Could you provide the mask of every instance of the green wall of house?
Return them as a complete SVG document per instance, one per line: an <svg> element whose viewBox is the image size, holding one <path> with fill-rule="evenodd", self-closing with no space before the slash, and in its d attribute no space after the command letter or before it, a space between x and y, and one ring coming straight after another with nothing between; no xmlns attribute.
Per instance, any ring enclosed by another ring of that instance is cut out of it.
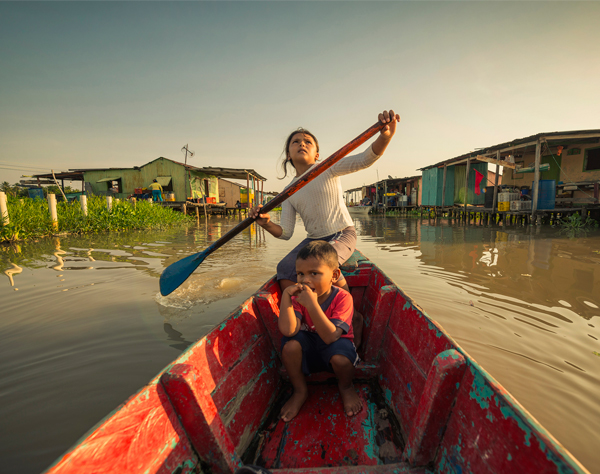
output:
<svg viewBox="0 0 600 474"><path fill-rule="evenodd" d="M112 169L84 171L84 180L91 185L93 194L106 195L111 183L97 181L107 178L117 178L121 180L121 191L114 197L125 198L134 193L135 188L147 188L156 177L172 177L169 186L163 186L165 193L175 193L175 201L184 201L188 196L201 197L201 191L205 192L204 180L208 178L208 196L218 198L218 181L217 177L191 170L186 170L184 166L164 158L159 158L138 168ZM190 182L192 191L190 194Z"/></svg>

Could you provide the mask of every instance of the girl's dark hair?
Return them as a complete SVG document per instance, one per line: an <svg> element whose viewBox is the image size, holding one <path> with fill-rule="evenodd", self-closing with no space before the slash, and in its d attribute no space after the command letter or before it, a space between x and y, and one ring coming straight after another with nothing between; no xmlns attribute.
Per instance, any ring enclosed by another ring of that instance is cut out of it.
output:
<svg viewBox="0 0 600 474"><path fill-rule="evenodd" d="M338 260L338 255L334 247L328 242L321 240L316 240L310 242L298 252L296 260L300 259L305 260L312 256L319 261L324 263L334 270L338 268L339 265Z"/></svg>
<svg viewBox="0 0 600 474"><path fill-rule="evenodd" d="M283 170L284 176L277 179L284 179L287 175L288 170L286 165L290 164L293 169L296 169L293 163L289 157L289 149L293 136L300 133L308 135L314 140L316 147L318 153L319 151L319 144L317 138L309 131L305 129L300 127L289 135L285 143L283 151L283 157L280 162L282 170Z"/></svg>

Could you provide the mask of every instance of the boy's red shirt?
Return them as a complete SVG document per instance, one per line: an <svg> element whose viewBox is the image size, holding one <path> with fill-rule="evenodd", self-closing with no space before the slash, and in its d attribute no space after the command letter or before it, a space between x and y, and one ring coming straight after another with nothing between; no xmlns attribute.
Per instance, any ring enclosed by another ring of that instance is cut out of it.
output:
<svg viewBox="0 0 600 474"><path fill-rule="evenodd" d="M320 305L324 313L327 317L336 327L340 327L343 332L340 337L354 339L352 324L352 318L354 311L352 296L346 291L335 286L332 286L332 292L325 302ZM307 309L296 301L296 296L292 297L293 308L296 315L301 321L301 330L312 332L317 332L313 322Z"/></svg>

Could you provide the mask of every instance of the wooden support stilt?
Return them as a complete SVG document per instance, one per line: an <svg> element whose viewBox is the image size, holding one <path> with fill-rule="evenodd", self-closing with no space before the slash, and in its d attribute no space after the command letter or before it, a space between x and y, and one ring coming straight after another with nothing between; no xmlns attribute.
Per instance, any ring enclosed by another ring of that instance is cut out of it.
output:
<svg viewBox="0 0 600 474"><path fill-rule="evenodd" d="M468 192L469 173L470 169L470 157L468 157L466 163L466 169L464 195L464 211L467 212Z"/></svg>
<svg viewBox="0 0 600 474"><path fill-rule="evenodd" d="M538 138L536 144L535 156L534 177L532 203L532 216L536 216L535 215L537 211L539 191L540 170L541 152L541 140L542 139Z"/></svg>
<svg viewBox="0 0 600 474"><path fill-rule="evenodd" d="M56 198L55 194L49 193L48 193L47 197L52 224L52 225L55 230L58 229L57 211Z"/></svg>
<svg viewBox="0 0 600 474"><path fill-rule="evenodd" d="M82 210L84 216L87 216L88 214L87 203L87 196L83 195L79 195L81 196L79 197ZM131 198L133 199L134 206L135 208L135 198Z"/></svg>
<svg viewBox="0 0 600 474"><path fill-rule="evenodd" d="M445 205L446 185L447 167L446 163L444 166L443 177L443 182L441 204L443 206Z"/></svg>
<svg viewBox="0 0 600 474"><path fill-rule="evenodd" d="M0 218L2 219L1 224L6 225L10 223L7 204L7 200L5 192L0 192Z"/></svg>

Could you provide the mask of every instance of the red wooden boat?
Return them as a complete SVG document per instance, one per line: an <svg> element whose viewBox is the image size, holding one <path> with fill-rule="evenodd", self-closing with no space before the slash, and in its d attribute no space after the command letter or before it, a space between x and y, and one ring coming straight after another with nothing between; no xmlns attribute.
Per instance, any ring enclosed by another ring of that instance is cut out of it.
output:
<svg viewBox="0 0 600 474"><path fill-rule="evenodd" d="M192 346L148 384L107 417L50 467L48 473L232 473L245 464L256 464L276 473L427 473L500 472L555 473L587 472L537 421L380 270L357 251L343 269L357 308L365 316L364 343L359 352L363 358L354 383L363 401L363 410L351 419L344 414L336 384L329 374L311 375L309 398L296 418L287 424L277 418L279 408L291 390L280 365L280 336L277 326L280 291L276 280L269 281L204 338Z"/></svg>

